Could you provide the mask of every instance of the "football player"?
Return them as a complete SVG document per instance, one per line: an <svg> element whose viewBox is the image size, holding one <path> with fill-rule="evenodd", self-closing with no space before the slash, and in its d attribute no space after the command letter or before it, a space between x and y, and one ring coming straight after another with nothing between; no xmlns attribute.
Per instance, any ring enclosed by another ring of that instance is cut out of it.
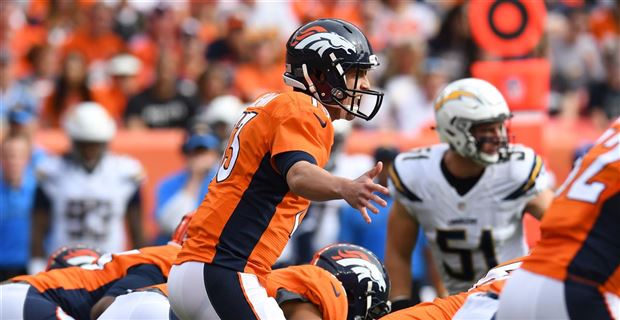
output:
<svg viewBox="0 0 620 320"><path fill-rule="evenodd" d="M469 78L453 82L444 88L435 100L435 113L437 130L443 143L402 153L398 156L390 170L390 190L395 198L389 218L385 265L393 279L392 301L396 310L407 306L410 293L410 259L420 225L423 229L448 292L452 294L465 291L489 269L500 263L525 255L527 251L522 224L523 213L528 212L540 219L554 196L541 157L531 149L522 145L509 144L506 122L511 116L506 102L500 92L492 85L484 80Z"/></svg>
<svg viewBox="0 0 620 320"><path fill-rule="evenodd" d="M382 265L373 253L362 247L348 244L335 244L318 251L309 265L292 266L275 270L268 275L266 289L269 296L274 297L282 310L286 319L309 320L315 319L336 320L352 320L377 319L390 312L388 294L390 286L389 278ZM118 297L112 305L101 315L100 320L115 319L177 319L169 307L167 286L164 284L143 289ZM215 312L210 318L217 319Z"/></svg>
<svg viewBox="0 0 620 320"><path fill-rule="evenodd" d="M129 290L145 287L165 282L171 266L186 236L187 225L185 216L169 243L163 246L149 247L118 253L101 255L94 263L88 264L80 263L92 257L97 251L90 250L86 252L70 247L66 250L60 250L57 255L50 257L47 271L31 276L17 276L0 285L0 319L95 319L114 301L115 297L124 294ZM76 254L82 258L72 260L70 254ZM61 267L76 264L80 266Z"/></svg>
<svg viewBox="0 0 620 320"><path fill-rule="evenodd" d="M617 119L586 154L576 162L573 170L559 190L541 225L541 239L533 249L532 253L524 260L522 268L516 272L507 283L500 300L497 319L620 319L620 119Z"/></svg>
<svg viewBox="0 0 620 320"><path fill-rule="evenodd" d="M37 169L39 184L36 194L32 236L32 260L29 266L29 273L33 274L42 270L45 263L45 257L52 251L64 246L80 243L97 247L104 252L119 252L127 249L125 221L128 221L130 239L135 248L143 245L141 214L140 187L144 177L143 168L138 161L130 157L117 155L108 152L107 145L115 135L115 123L102 106L93 102L85 102L77 105L65 118L64 128L72 143L71 152L61 157L48 157ZM44 247L44 240L49 233L48 251Z"/></svg>
<svg viewBox="0 0 620 320"><path fill-rule="evenodd" d="M310 201L343 199L360 211L366 221L371 222L367 211L379 212L371 200L383 207L387 203L373 192L388 193L387 188L373 182L373 178L383 169L379 161L374 167L354 180L333 176L323 168L329 158L334 132L332 121L338 119L353 120L356 116L370 121L380 107L384 94L370 89L368 71L379 64L367 39L357 27L345 21L336 19L319 19L297 29L287 42L285 82L295 89L291 92L265 94L245 110L233 130L219 169L189 228L189 236L172 269L168 284L171 305L177 315L183 318L202 318L208 308L214 308L221 319L246 319L283 318L282 312L267 295L263 285L272 266L305 215Z"/></svg>

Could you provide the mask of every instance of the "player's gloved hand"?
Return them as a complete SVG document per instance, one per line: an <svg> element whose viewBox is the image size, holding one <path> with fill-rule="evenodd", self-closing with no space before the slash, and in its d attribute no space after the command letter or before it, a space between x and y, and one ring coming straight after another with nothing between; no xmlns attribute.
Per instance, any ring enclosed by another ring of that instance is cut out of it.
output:
<svg viewBox="0 0 620 320"><path fill-rule="evenodd" d="M27 266L27 271L29 275L33 275L43 271L46 269L47 263L46 259L39 257L35 257L30 259Z"/></svg>

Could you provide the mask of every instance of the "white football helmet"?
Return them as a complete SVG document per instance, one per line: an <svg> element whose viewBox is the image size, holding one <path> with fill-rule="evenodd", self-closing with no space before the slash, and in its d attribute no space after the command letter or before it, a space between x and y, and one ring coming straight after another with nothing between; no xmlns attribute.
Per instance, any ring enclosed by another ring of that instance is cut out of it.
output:
<svg viewBox="0 0 620 320"><path fill-rule="evenodd" d="M116 126L115 122L104 108L100 104L93 102L81 102L74 107L64 120L64 128L69 137L74 141L87 142L98 142L103 143L108 142L114 137L116 130Z"/></svg>
<svg viewBox="0 0 620 320"><path fill-rule="evenodd" d="M436 123L441 141L447 143L462 156L467 157L485 166L507 159L508 155L508 134L504 122L511 117L507 103L498 89L488 82L480 79L468 78L452 82L443 89L434 101ZM472 135L470 129L479 124L501 122L502 128L499 151L493 155L480 151L480 142Z"/></svg>

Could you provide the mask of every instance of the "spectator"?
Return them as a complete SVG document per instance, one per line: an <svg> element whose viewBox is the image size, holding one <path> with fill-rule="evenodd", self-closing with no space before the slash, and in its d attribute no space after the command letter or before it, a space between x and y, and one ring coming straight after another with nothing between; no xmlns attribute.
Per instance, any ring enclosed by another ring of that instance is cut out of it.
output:
<svg viewBox="0 0 620 320"><path fill-rule="evenodd" d="M14 79L13 77L12 58L8 51L0 50L0 114L6 119L10 110L17 107L23 107L33 109L37 108L36 99L28 88Z"/></svg>
<svg viewBox="0 0 620 320"><path fill-rule="evenodd" d="M470 74L470 66L479 56L479 49L472 37L467 17L466 5L462 3L450 8L443 19L438 32L436 36L429 41L430 48L429 53L431 56L438 57L449 63L447 70L450 70L449 80L465 77Z"/></svg>
<svg viewBox="0 0 620 320"><path fill-rule="evenodd" d="M204 130L213 132L219 139L222 143L226 143L235 125L240 118L243 110L243 104L237 97L230 95L223 95L212 100L206 108L204 112L197 117L196 122L205 124L207 128Z"/></svg>
<svg viewBox="0 0 620 320"><path fill-rule="evenodd" d="M173 52L162 52L158 61L156 82L149 88L129 100L124 115L126 125L128 129L155 128L185 128L189 126L189 122L196 112L197 108L195 101L190 97L183 95L178 88L177 67L177 59Z"/></svg>
<svg viewBox="0 0 620 320"><path fill-rule="evenodd" d="M19 134L9 134L2 143L1 151L0 176L0 282L17 275L24 274L30 257L31 216L36 186L36 180L33 170L29 166L29 162L31 150L30 140L27 136Z"/></svg>
<svg viewBox="0 0 620 320"><path fill-rule="evenodd" d="M181 61L179 74L183 81L185 89L183 93L190 94L195 94L197 87L197 83L200 76L206 68L207 63L204 57L204 52L206 45L199 37L200 28L201 26L198 20L192 18L188 18L183 21L180 29L182 35L180 43L181 45Z"/></svg>
<svg viewBox="0 0 620 320"><path fill-rule="evenodd" d="M215 40L220 34L222 28L220 19L219 18L219 4L216 2L190 1L189 5L192 18L197 20L200 25L197 35L200 40L204 43L207 44Z"/></svg>
<svg viewBox="0 0 620 320"><path fill-rule="evenodd" d="M144 15L129 1L120 1L114 9L114 16L113 29L125 42L129 42L131 38L139 32L144 22Z"/></svg>
<svg viewBox="0 0 620 320"><path fill-rule="evenodd" d="M45 264L42 258L60 246L80 243L95 246L106 252L117 252L125 250L129 247L141 247L143 243L143 230L140 194L140 186L145 176L140 162L129 157L116 155L108 152L107 145L115 135L115 123L99 103L87 102L78 105L69 113L64 123L65 131L73 144L70 152L61 157L50 157L41 164L37 171L40 183L37 191L33 221L32 260L28 272L36 272ZM45 235L49 235L47 250L43 250ZM125 222L127 222L129 232L126 231ZM127 241L126 236L130 237L131 242Z"/></svg>
<svg viewBox="0 0 620 320"><path fill-rule="evenodd" d="M345 20L362 27L364 23L359 9L362 4L357 0L319 0L315 1L295 0L290 2L293 11L300 21L300 23L304 24L316 19L327 17L331 17Z"/></svg>
<svg viewBox="0 0 620 320"><path fill-rule="evenodd" d="M179 39L178 27L175 20L174 13L170 7L166 4L160 4L150 12L147 21L147 28L145 32L137 35L130 40L129 44L130 52L141 60L143 67L138 78L141 88L145 88L155 81L157 65L160 60L162 52L172 52L175 54L180 54L181 50Z"/></svg>
<svg viewBox="0 0 620 320"><path fill-rule="evenodd" d="M12 109L9 113L8 118L8 131L9 135L17 135L26 137L29 140L31 152L31 157L29 163L30 169L34 170L47 156L45 151L39 147L33 144L34 135L38 127L37 112L31 108L23 107L20 106Z"/></svg>
<svg viewBox="0 0 620 320"><path fill-rule="evenodd" d="M553 92L561 94L558 104L552 105L552 114L560 113L564 118L573 119L579 115L585 105L586 88L592 83L598 81L603 81L605 74L603 63L596 41L588 31L587 18L586 12L581 9L570 9L565 19L561 19L564 23L558 32L549 34L549 40L552 68L551 88Z"/></svg>
<svg viewBox="0 0 620 320"><path fill-rule="evenodd" d="M391 77L386 86L386 94L388 98L385 105L393 112L387 113L395 118L391 119L397 126L385 126L382 128L397 128L402 132L413 135L419 133L421 129L426 128L434 123L434 110L433 99L439 92L439 90L447 84L449 72L446 67L446 62L439 58L426 58L419 78L404 74L399 76Z"/></svg>
<svg viewBox="0 0 620 320"><path fill-rule="evenodd" d="M207 109L212 100L220 96L230 94L232 86L232 70L227 66L217 63L213 63L208 65L204 72L200 76L198 80L198 99L202 109Z"/></svg>
<svg viewBox="0 0 620 320"><path fill-rule="evenodd" d="M84 101L95 101L100 102L102 100L102 93L96 90L92 90L88 85L88 72L86 62L80 53L74 52L64 58L61 69L61 73L55 85L53 93L47 98L42 107L41 118L41 126L58 128L64 115L75 105Z"/></svg>
<svg viewBox="0 0 620 320"><path fill-rule="evenodd" d="M410 38L417 38L426 40L434 36L438 28L438 20L436 14L431 8L428 3L415 1L401 0L382 0L374 13L372 29L370 32L374 35L373 39L384 43L376 43L380 48L404 42L408 42ZM387 38L385 34L391 35Z"/></svg>
<svg viewBox="0 0 620 320"><path fill-rule="evenodd" d="M111 77L111 81L109 86L103 90L105 93L106 98L104 106L115 121L120 124L122 121L123 115L128 102L128 98L137 94L138 87L137 76L141 67L141 61L135 57L129 54L121 54L112 58L108 64L108 73Z"/></svg>
<svg viewBox="0 0 620 320"><path fill-rule="evenodd" d="M614 48L608 52L604 59L607 73L606 81L593 84L590 88L590 95L589 106L592 118L596 126L601 129L607 128L612 120L620 116L620 35Z"/></svg>
<svg viewBox="0 0 620 320"><path fill-rule="evenodd" d="M26 75L30 71L32 66L29 62L27 57L28 53L34 46L43 44L47 41L48 31L45 27L39 24L34 24L18 18L21 16L21 4L14 1L5 1L1 3L0 12L0 38L0 42L3 46L3 49L9 50L14 58L13 74L16 78L20 78Z"/></svg>
<svg viewBox="0 0 620 320"><path fill-rule="evenodd" d="M48 41L51 45L56 46L62 45L73 31L78 25L79 17L81 15L83 8L79 0L68 0L64 1L34 1L30 2L31 6L41 6L40 10L46 12L46 16L42 21L48 31Z"/></svg>
<svg viewBox="0 0 620 320"><path fill-rule="evenodd" d="M183 145L182 150L186 160L186 167L182 170L171 175L160 182L157 189L157 200L155 213L160 229L159 241L166 243L183 215L197 208L207 191L209 183L215 174L217 169L216 165L220 156L218 138L210 134L191 134Z"/></svg>
<svg viewBox="0 0 620 320"><path fill-rule="evenodd" d="M246 102L251 101L268 92L276 92L287 91L288 88L282 79L281 75L284 71L284 64L280 62L282 57L277 35L273 30L260 30L248 35L245 49L245 55L250 61L239 65L234 80L234 86L241 99Z"/></svg>
<svg viewBox="0 0 620 320"><path fill-rule="evenodd" d="M61 47L61 54L64 56L72 52L79 52L85 59L88 66L93 67L96 62L102 63L124 50L125 46L123 40L112 31L112 11L106 4L99 2L90 6L86 15L85 25L73 32Z"/></svg>
<svg viewBox="0 0 620 320"><path fill-rule="evenodd" d="M243 15L247 30L256 30L267 29L274 30L276 36L279 40L286 41L290 35L299 25L299 23L289 1L240 1L236 2L230 1L221 1L219 5L220 9L225 12L232 12Z"/></svg>
<svg viewBox="0 0 620 320"><path fill-rule="evenodd" d="M206 58L209 63L214 63L216 62L234 66L240 63L243 49L245 29L244 19L237 14L231 14L226 21L226 32L219 38L215 40L207 46L206 54Z"/></svg>
<svg viewBox="0 0 620 320"><path fill-rule="evenodd" d="M57 55L56 51L51 45L36 45L27 53L27 60L31 68L31 72L21 79L20 82L29 88L37 100L37 106L40 106L52 92L54 87L54 80L58 70Z"/></svg>

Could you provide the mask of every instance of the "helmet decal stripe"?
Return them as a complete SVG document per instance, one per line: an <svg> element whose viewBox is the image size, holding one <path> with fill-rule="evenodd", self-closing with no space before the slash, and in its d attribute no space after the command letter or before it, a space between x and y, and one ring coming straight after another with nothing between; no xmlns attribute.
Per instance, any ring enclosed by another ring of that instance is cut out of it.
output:
<svg viewBox="0 0 620 320"><path fill-rule="evenodd" d="M309 36L313 34L323 32L327 32L327 30L321 26L313 26L303 31L291 42L291 46L296 46L300 41Z"/></svg>
<svg viewBox="0 0 620 320"><path fill-rule="evenodd" d="M338 250L338 255L331 257L335 260L339 260L349 258L358 258L370 261L369 257L365 254L362 252L358 251Z"/></svg>
<svg viewBox="0 0 620 320"><path fill-rule="evenodd" d="M356 49L354 45L350 41L343 37L335 33L321 32L323 33L316 33L306 37L301 41L295 45L295 49L304 49L308 48L317 52L322 57L324 52L328 49L342 49L356 53Z"/></svg>
<svg viewBox="0 0 620 320"><path fill-rule="evenodd" d="M453 100L457 100L462 98L463 97L468 97L476 99L478 99L476 95L470 92L461 90L457 90L452 92L435 103L435 111L439 110L446 102Z"/></svg>

